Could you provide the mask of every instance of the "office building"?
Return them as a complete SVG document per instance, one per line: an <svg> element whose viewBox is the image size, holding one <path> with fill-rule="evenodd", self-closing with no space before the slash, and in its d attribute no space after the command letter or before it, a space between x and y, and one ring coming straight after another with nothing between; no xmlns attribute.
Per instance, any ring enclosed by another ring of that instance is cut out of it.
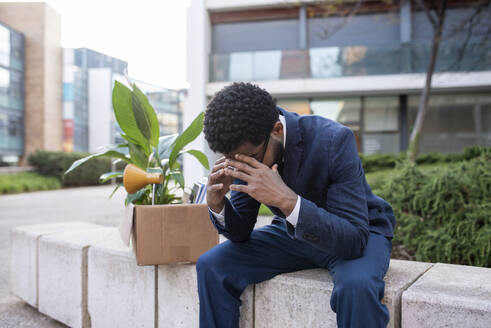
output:
<svg viewBox="0 0 491 328"><path fill-rule="evenodd" d="M364 154L395 153L406 150L418 108L419 97L424 84L432 37L432 27L425 14L408 0L394 1L365 1L354 11L355 2L348 1L327 7L326 1L234 0L191 0L188 10L187 65L187 79L190 84L184 115L185 123L204 108L214 93L234 81L251 81L268 90L277 100L278 105L301 114L316 114L335 120L351 128L356 137L359 152ZM462 60L458 60L459 51L467 38L467 30L453 31L473 12L469 2L449 1L444 35L433 80L433 90L420 139L420 152L458 152L470 145L491 145L491 41L483 42L491 18L488 8L481 13L481 22L474 28ZM213 157L202 137L196 145ZM187 171L187 179L195 180L204 173Z"/></svg>
<svg viewBox="0 0 491 328"><path fill-rule="evenodd" d="M62 151L61 87L62 75L61 22L60 15L45 3L22 3L2 2L0 6L0 140L0 158L9 165L27 165L27 158L29 154L38 149Z"/></svg>
<svg viewBox="0 0 491 328"><path fill-rule="evenodd" d="M114 143L116 131L114 115L112 109L112 89L115 79L124 82L124 76L128 64L124 61L87 48L63 49L63 121L64 151L69 152L73 151L82 152L94 152L102 146Z"/></svg>
<svg viewBox="0 0 491 328"><path fill-rule="evenodd" d="M63 100L64 150L68 152L75 151L95 153L105 146L116 143L126 142L121 136L122 131L116 120L112 105L112 93L115 80L129 87L128 81L125 76L128 64L124 61L87 48L78 49L64 49ZM150 103L156 111L160 126L160 135L166 135L182 131L182 102L186 90L172 90L157 86L141 81L137 81L130 78L147 96Z"/></svg>

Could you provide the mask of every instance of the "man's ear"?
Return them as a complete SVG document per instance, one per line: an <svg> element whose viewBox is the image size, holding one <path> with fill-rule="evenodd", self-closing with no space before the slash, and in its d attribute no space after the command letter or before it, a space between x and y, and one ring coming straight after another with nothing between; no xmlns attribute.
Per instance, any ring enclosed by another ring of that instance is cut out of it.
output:
<svg viewBox="0 0 491 328"><path fill-rule="evenodd" d="M277 137L278 138L283 137L283 132L284 132L282 123L279 121L277 121L274 125L272 131L273 135Z"/></svg>

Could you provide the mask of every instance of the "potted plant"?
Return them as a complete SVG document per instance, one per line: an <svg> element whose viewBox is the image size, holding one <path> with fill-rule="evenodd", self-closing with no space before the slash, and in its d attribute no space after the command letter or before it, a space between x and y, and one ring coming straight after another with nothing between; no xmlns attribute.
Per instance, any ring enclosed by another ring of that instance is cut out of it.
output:
<svg viewBox="0 0 491 328"><path fill-rule="evenodd" d="M209 219L206 204L186 204L182 201L185 190L184 176L178 159L186 153L195 157L204 168L209 169L207 156L198 150L184 148L191 142L197 138L202 131L204 114L202 111L181 134L174 134L161 137L157 116L155 111L144 94L134 83L130 83L131 89L116 80L112 95L112 101L115 117L122 131L121 136L126 142L109 145L99 152L75 161L64 174L67 174L92 158L103 157L115 158L115 163L122 161L151 173L159 173L163 175L163 183L155 185L155 194L153 199L152 185L147 185L134 193L126 193L125 206L134 207L132 226L133 248L137 257L137 264L147 265L183 262L195 262L200 254L218 243L218 236ZM102 183L112 178L123 178L124 170L103 173L98 180ZM118 183L109 197L123 184Z"/></svg>

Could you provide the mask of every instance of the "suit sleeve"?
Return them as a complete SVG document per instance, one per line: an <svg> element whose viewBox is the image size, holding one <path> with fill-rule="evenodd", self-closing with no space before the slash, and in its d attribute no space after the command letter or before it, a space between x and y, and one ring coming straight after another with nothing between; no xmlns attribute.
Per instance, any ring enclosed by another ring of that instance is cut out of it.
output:
<svg viewBox="0 0 491 328"><path fill-rule="evenodd" d="M306 241L317 248L345 259L357 258L362 256L368 239L369 230L368 225L368 213L366 195L364 184L364 173L357 149L356 140L353 132L348 127L343 127L335 133L330 142L328 152L329 156L328 165L330 180L327 191L326 203L324 207L319 207L313 202L301 196L300 210L296 227L288 225L287 230L290 237Z"/></svg>
<svg viewBox="0 0 491 328"><path fill-rule="evenodd" d="M209 208L210 219L219 233L224 235L228 239L234 242L240 242L248 240L253 229L257 221L257 217L259 209L260 203L251 197L246 193L235 191L231 191L230 196L231 194L230 200L226 197L224 198L225 204L225 213L224 217L225 221L225 225L220 224ZM232 182L235 184L246 184L243 180L236 179Z"/></svg>

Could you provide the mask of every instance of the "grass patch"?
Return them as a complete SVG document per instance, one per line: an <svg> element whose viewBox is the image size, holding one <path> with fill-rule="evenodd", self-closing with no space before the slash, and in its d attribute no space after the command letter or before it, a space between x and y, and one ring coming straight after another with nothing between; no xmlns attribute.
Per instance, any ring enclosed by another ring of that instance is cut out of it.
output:
<svg viewBox="0 0 491 328"><path fill-rule="evenodd" d="M58 179L54 177L46 177L33 172L19 172L19 173L0 175L0 194L11 194L32 191L60 189L61 185Z"/></svg>

